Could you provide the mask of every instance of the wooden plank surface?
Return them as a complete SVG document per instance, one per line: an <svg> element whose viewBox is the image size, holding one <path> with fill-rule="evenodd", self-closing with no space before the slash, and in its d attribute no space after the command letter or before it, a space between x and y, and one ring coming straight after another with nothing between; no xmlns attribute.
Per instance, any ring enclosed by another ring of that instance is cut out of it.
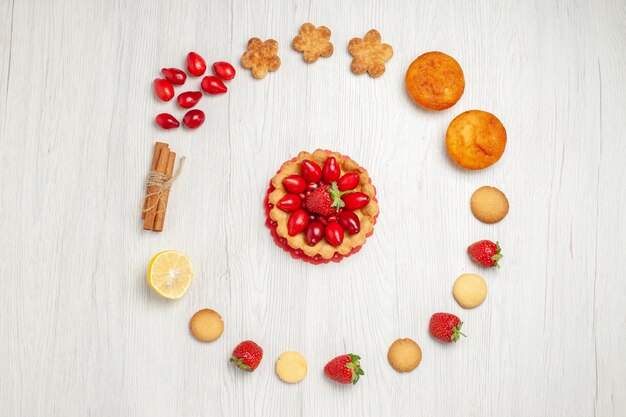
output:
<svg viewBox="0 0 626 417"><path fill-rule="evenodd" d="M624 416L626 412L626 268L622 262L626 246L626 4L622 1L344 1L158 1L0 0L0 227L0 277L0 416L381 416ZM337 265L314 266L295 261L274 245L265 226L261 202L269 180L282 162L301 151L328 148L348 154L368 169L379 191L381 213L375 234L359 254ZM226 96L204 98L198 107L207 113L207 122L199 130L158 131L152 120L161 111L182 112L153 98L151 84L161 67L180 66L188 50L200 52L210 62L229 59L239 71ZM459 170L447 159L443 139L448 122L459 113L473 108L491 111L503 121L510 139L500 163L478 173ZM435 113L416 109L404 89L404 71L416 56L431 49L449 53L461 63L466 77L465 95L451 110ZM164 233L143 232L139 212L153 145L159 139L188 161L170 196ZM173 303L160 298L145 284L145 269L153 253L172 248L189 254L197 274L186 297ZM377 79L351 74L347 42L375 27L395 50L385 74ZM237 64L249 37L278 39L283 67L259 82ZM310 66L289 46L301 23L308 21L331 28L335 54ZM467 204L472 191L483 184L500 187L512 202L509 216L494 226L474 220ZM336 386L323 378L322 367L329 358L348 351L361 354L366 375L355 387ZM489 284L489 298L476 310L462 310L451 296L452 281L463 272L480 272ZM469 337L453 346L442 346L428 337L427 320L435 311L450 311L462 317ZM211 345L197 343L187 332L188 320L195 311L208 306L220 312L227 323L223 337ZM421 345L424 357L418 370L408 375L395 373L386 362L387 347L398 337L411 337ZM506 253L499 271L478 271L465 254L466 245L481 238L499 239ZM284 385L273 373L274 360L285 350L299 350L309 361L309 376L299 385ZM243 374L226 363L234 344L251 337L265 348L263 364L254 374Z"/></svg>

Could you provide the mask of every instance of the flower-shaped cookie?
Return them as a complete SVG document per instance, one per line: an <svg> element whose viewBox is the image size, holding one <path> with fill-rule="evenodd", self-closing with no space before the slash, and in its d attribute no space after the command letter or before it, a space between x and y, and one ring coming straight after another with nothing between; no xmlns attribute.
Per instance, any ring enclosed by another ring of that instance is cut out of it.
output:
<svg viewBox="0 0 626 417"><path fill-rule="evenodd" d="M295 50L303 53L303 58L306 63L315 63L319 57L328 57L332 55L334 49L332 44L329 40L332 32L325 26L321 26L317 28L312 23L304 23L300 28L300 34L293 39L292 45Z"/></svg>
<svg viewBox="0 0 626 417"><path fill-rule="evenodd" d="M354 74L362 74L366 72L373 77L378 77L385 72L385 64L393 55L393 50L391 46L387 44L382 44L380 32L373 29L368 31L363 39L358 38L354 38L350 40L348 47L350 53L353 57L351 69Z"/></svg>
<svg viewBox="0 0 626 417"><path fill-rule="evenodd" d="M281 61L277 54L278 50L278 42L272 39L262 41L258 38L251 38L248 42L248 50L243 55L241 59L242 66L247 69L251 69L253 76L258 79L264 78L269 70L271 72L277 71L280 67Z"/></svg>

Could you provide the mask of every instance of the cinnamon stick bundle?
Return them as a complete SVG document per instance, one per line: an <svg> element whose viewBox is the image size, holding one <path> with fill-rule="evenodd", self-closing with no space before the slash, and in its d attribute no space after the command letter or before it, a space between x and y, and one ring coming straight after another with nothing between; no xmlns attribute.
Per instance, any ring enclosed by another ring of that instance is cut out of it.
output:
<svg viewBox="0 0 626 417"><path fill-rule="evenodd" d="M169 150L169 145L161 142L156 142L153 155L150 173L148 179L147 189L142 217L144 222L143 226L144 230L161 231L163 230L170 188L173 177L176 153Z"/></svg>

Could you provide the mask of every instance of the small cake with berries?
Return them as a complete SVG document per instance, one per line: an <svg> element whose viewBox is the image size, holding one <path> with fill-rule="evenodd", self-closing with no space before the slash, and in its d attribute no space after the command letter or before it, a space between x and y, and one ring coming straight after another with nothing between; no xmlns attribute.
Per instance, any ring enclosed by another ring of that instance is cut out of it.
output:
<svg viewBox="0 0 626 417"><path fill-rule="evenodd" d="M266 222L277 245L291 253L292 257L316 264L339 261L359 251L367 238L373 234L373 230L379 211L375 189L366 170L347 156L337 153L318 149L312 153L302 152L296 157L284 163L281 168L271 180L265 201Z"/></svg>

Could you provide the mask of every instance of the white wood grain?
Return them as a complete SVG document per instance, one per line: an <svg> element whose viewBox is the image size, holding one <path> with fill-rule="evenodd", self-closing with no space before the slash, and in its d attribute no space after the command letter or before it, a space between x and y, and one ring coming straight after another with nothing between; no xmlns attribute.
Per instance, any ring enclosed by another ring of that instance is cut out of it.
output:
<svg viewBox="0 0 626 417"><path fill-rule="evenodd" d="M423 1L190 1L0 0L0 149L1 165L0 416L259 416L456 415L479 416L626 416L626 268L622 262L626 245L626 87L626 4L622 1ZM381 214L375 233L360 254L337 265L313 266L295 261L273 244L265 225L261 202L269 179L283 161L302 151L320 147L343 151L367 167L379 191ZM227 95L202 99L208 122L196 131L159 132L151 120L160 111L181 112L152 98L151 83L162 66L181 66L187 50L197 50L209 60L238 61L249 37L278 39L283 67L260 82L240 67ZM461 171L448 160L442 140L447 125L458 112L474 108L492 111L505 123L509 136L506 153L498 165L480 172ZM418 54L437 49L455 56L466 71L466 92L456 107L438 114L414 107L404 89L405 68ZM171 195L165 232L156 234L141 231L138 212L153 144L163 139L189 160ZM506 253L500 271L480 271L489 283L489 298L480 308L464 312L451 297L451 283L462 272L478 272L464 253L466 245L481 238L499 239ZM143 275L151 255L168 247L182 250L192 257L197 275L186 297L176 302L163 301L148 288ZM376 27L396 53L380 79L349 73L348 39ZM288 46L304 21L327 25L333 31L334 55L309 66ZM467 204L473 190L487 183L507 192L512 210L503 222L489 226L475 221ZM366 376L356 387L340 387L325 380L321 370L328 358L349 351L362 354ZM193 341L186 330L190 316L203 306L217 309L227 321L224 336L210 346ZM417 372L397 375L386 362L387 347L397 337L411 337L420 343L425 357ZM427 335L430 314L445 310L461 315L469 337L454 346L440 346ZM295 387L281 383L273 374L273 362L282 351L302 351L309 363L309 376ZM236 343L250 337L266 350L261 368L245 375L227 364L227 356Z"/></svg>

